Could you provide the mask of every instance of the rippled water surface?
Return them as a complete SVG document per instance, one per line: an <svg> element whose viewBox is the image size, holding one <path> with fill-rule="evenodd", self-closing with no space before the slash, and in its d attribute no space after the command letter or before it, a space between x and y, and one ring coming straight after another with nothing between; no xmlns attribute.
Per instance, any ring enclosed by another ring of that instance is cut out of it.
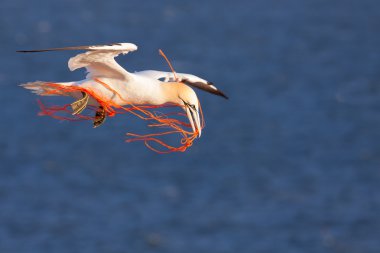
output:
<svg viewBox="0 0 380 253"><path fill-rule="evenodd" d="M380 251L380 97L380 2L371 0L301 1L258 0L254 1L46 1L3 0L0 7L0 99L1 103L0 148L0 252L223 252L349 252L374 253ZM88 122L70 123L37 116L36 96L19 87L20 83L37 80L66 81L82 79L83 71L69 72L66 63L73 52L20 55L15 50L119 42L135 42L140 50L117 59L130 71L149 69L169 70L157 51L161 47L171 59L177 71L196 74L212 81L230 96L230 101L197 91L206 117L206 126L202 135L186 153L158 155L145 148L141 143L125 144L124 135L129 129L139 127L138 119L125 115L108 120L104 126L93 130Z"/></svg>

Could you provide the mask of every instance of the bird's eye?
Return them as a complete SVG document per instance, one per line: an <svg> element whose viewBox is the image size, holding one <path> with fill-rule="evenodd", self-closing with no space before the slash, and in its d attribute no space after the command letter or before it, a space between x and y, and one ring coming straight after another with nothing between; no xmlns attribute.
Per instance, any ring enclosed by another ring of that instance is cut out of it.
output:
<svg viewBox="0 0 380 253"><path fill-rule="evenodd" d="M194 110L196 110L196 108L194 104L190 104L189 106Z"/></svg>

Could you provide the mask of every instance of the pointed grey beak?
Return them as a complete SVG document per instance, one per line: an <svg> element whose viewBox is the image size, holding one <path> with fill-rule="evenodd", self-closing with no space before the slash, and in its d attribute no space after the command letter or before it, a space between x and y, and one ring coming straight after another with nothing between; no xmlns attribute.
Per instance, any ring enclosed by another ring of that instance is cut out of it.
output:
<svg viewBox="0 0 380 253"><path fill-rule="evenodd" d="M201 132L202 130L200 122L200 117L198 112L187 105L185 105L187 115L194 133L197 131L198 131L198 138L201 137Z"/></svg>

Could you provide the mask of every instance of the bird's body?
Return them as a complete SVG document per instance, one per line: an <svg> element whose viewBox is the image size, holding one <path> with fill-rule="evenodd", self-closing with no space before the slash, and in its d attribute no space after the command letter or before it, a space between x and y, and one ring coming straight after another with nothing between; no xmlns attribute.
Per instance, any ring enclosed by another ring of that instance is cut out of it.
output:
<svg viewBox="0 0 380 253"><path fill-rule="evenodd" d="M103 118L99 124L93 126L97 126L103 123L106 114L103 107L105 102L113 106L138 105L161 105L167 103L173 103L183 107L186 112L194 132L200 136L201 130L201 124L199 114L199 101L193 89L188 86L189 85L227 98L225 95L209 82L194 75L150 70L131 73L120 66L114 59L118 54L126 54L137 49L137 46L131 43L116 43L116 44L93 46L86 46L62 48L57 48L41 50L19 51L20 52L36 52L70 50L88 50L84 53L78 54L70 59L68 63L69 69L73 71L80 68L86 68L88 72L86 79L80 81L68 82L43 82L39 81L23 84L22 86L40 95L62 95L74 97L77 101L71 104L73 109L73 114L79 114L85 109L87 105L98 106L102 111L97 111Z"/></svg>
<svg viewBox="0 0 380 253"><path fill-rule="evenodd" d="M121 106L129 104L133 104L137 105L142 104L152 104L157 105L165 103L166 97L161 84L159 80L149 80L148 78L136 76L131 78L132 79L128 81L112 78L103 77L94 79L90 78L76 82L58 83L67 86L75 86L90 90L95 93L100 94L106 99ZM69 95L77 99L81 97L80 91ZM89 105L97 105L98 103L94 99L89 101ZM101 83L104 83L112 85L112 90L108 89Z"/></svg>

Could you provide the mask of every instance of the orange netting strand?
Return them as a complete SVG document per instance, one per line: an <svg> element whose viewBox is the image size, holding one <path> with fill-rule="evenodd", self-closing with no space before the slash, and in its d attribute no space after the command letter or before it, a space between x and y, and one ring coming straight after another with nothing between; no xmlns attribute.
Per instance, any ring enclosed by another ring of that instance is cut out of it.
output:
<svg viewBox="0 0 380 253"><path fill-rule="evenodd" d="M178 112L164 113L158 113L150 110L161 108L165 108L182 107L179 105L171 103L160 105L134 105L124 100L117 91L107 84L96 78L95 81L102 85L121 99L128 106L121 106L99 94L96 93L90 89L77 86L67 86L55 83L46 83L41 86L42 90L41 95L57 95L70 96L70 93L77 92L84 92L95 99L105 110L108 116L112 117L117 114L126 113L130 113L143 120L152 121L148 126L151 127L162 127L169 128L172 130L157 133L142 135L131 133L126 133L130 138L125 141L130 142L143 141L148 148L158 153L184 152L187 148L191 146L198 135L198 129L195 133L184 128L191 129L191 125L181 120L169 117L171 116L186 117L186 114ZM46 106L40 101L38 101L41 111L38 115L48 116L60 120L68 120L72 121L85 120L94 120L95 116L83 115L71 115L70 104L59 106ZM181 145L176 147L168 144L163 140L158 137L179 133L182 137L180 141ZM199 103L199 112L201 116L201 128L204 129L204 119L202 110ZM157 149L151 145L152 142L165 149L163 150ZM88 106L89 110L96 111L95 106ZM56 115L59 113L65 113L71 116Z"/></svg>
<svg viewBox="0 0 380 253"><path fill-rule="evenodd" d="M161 49L159 49L159 54L165 59L169 66L174 76L175 80L177 80L177 76L175 71L171 63L167 57Z"/></svg>
<svg viewBox="0 0 380 253"><path fill-rule="evenodd" d="M89 116L85 115L71 115L71 117L56 115L56 113L60 112L64 112L70 114L71 114L72 110L66 109L71 105L69 104L62 106L53 106L47 107L43 104L41 100L37 100L41 110L38 115L41 116L49 116L58 120L78 121L83 120L94 120L94 117Z"/></svg>

